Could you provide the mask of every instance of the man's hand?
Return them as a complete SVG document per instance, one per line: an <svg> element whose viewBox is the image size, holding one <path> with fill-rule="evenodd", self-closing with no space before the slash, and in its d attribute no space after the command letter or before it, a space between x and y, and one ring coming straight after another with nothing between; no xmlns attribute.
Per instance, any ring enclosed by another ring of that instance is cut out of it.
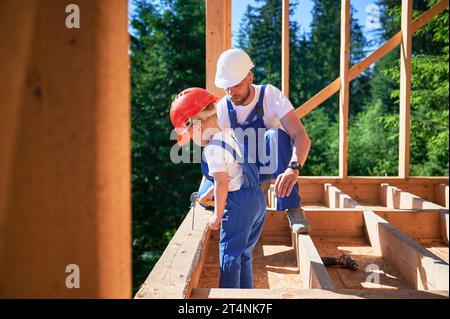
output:
<svg viewBox="0 0 450 319"><path fill-rule="evenodd" d="M297 183L297 179L299 175L299 171L296 169L287 168L285 172L277 177L275 184L275 192L277 196L284 197L290 196L292 190L295 184Z"/></svg>
<svg viewBox="0 0 450 319"><path fill-rule="evenodd" d="M214 213L209 219L208 222L208 226L213 230L218 230L220 227L221 222L221 218L219 218L217 214Z"/></svg>

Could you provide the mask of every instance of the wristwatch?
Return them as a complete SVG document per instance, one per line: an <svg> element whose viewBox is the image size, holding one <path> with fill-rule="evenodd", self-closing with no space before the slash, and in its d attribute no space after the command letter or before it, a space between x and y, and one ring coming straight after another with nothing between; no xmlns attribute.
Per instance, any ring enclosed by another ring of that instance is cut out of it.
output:
<svg viewBox="0 0 450 319"><path fill-rule="evenodd" d="M302 170L302 165L299 163L295 161L292 161L288 166L288 168L295 169L299 171L300 174Z"/></svg>

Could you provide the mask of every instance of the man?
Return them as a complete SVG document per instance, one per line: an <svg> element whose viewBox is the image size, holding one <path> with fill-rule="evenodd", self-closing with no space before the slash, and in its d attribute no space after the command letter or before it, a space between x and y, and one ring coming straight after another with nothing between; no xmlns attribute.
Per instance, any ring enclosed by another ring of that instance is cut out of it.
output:
<svg viewBox="0 0 450 319"><path fill-rule="evenodd" d="M310 224L306 219L300 205L300 197L298 193L298 184L297 179L306 160L310 148L311 142L305 128L295 114L293 106L280 90L271 85L253 85L254 76L252 70L254 66L247 53L239 49L229 49L221 54L218 60L215 81L217 87L225 89L227 95L217 103L218 124L221 129L231 128L236 131L240 129L241 135L245 135L250 130L254 130L254 136L258 137L257 131L264 130L264 140L259 143L260 138L248 139L244 142L257 144L252 147L257 150L256 157L261 173L268 163L262 163L262 155L258 151L261 144L265 144L266 152L269 151L270 167L275 163L275 169L267 174L261 174L260 181L276 178L275 191L277 195L277 210L287 210L291 229L298 233L307 233L310 229Z"/></svg>

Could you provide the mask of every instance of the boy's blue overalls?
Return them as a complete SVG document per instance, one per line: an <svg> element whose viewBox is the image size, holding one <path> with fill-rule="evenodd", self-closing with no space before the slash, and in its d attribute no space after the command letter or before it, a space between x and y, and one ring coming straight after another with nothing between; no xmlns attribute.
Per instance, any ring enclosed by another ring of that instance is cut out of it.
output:
<svg viewBox="0 0 450 319"><path fill-rule="evenodd" d="M249 129L254 131L257 137L259 128L265 130L264 136L265 144L265 153L269 152L270 163L275 163L276 167L273 174L259 174L259 184L270 179L275 179L285 171L291 159L293 148L291 140L288 134L280 129L268 129L265 125L263 120L264 112L263 106L264 94L266 86L262 84L260 95L257 103L247 118L244 124L238 124L236 113L229 98L226 99L231 128L236 132L237 127L245 131ZM239 269L238 261L230 262L226 261L223 267L231 267L229 268L222 268L224 260L222 260L223 256L222 249L227 248L227 232L223 233L226 237L222 241L222 230L220 247L221 251L220 261L221 263L221 279L220 284L228 287L230 283L232 287L251 288L252 284L251 261L251 257L245 256L241 261L241 266L245 264L240 279L233 278L234 268ZM300 205L300 197L298 193L298 184L295 184L290 195L285 197L277 197L277 210L285 210L291 208L298 208ZM243 167L258 167L269 166L268 163L261 163L257 151L254 155L256 158L256 165L248 165L248 149L249 151L248 139L243 138L239 140L243 146L246 165ZM241 218L246 214L241 216L232 216L231 220L236 223L236 227L235 231L238 233L242 232L247 233L246 224L233 218ZM198 193L200 197L213 183L213 180L207 178L200 188ZM247 196L242 196L240 203L243 205L252 205L255 203L247 202L253 200ZM245 251L246 247L238 246L235 251ZM233 199L238 195L231 195L230 200L231 207L233 204ZM202 162L202 171L208 168L206 163ZM238 243L231 238L231 248ZM256 240L252 245L253 248L259 236L259 232L257 236L251 238ZM226 275L222 276L223 269L229 270ZM256 138L256 150L258 150L258 141ZM261 231L261 229L255 229L255 231ZM262 228L263 221L259 226ZM225 223L229 223L228 218ZM240 280L240 287L238 284Z"/></svg>
<svg viewBox="0 0 450 319"><path fill-rule="evenodd" d="M258 152L252 155L256 160L259 168L264 167L276 166L270 174L260 174L260 183L271 179L275 179L286 170L290 162L292 156L293 146L290 136L286 132L281 129L270 129L266 127L263 119L264 113L263 102L266 85L262 85L260 95L257 103L243 124L238 124L236 113L228 96L226 99L231 128L234 130L239 141L244 145L245 149L249 150L248 140L244 137L240 139L238 132L244 132L247 130L254 130L257 137L259 129L265 130L264 136L265 144L265 151L270 159L270 163L261 163ZM277 196L277 210L285 210L291 208L296 208L300 207L300 198L298 190L298 184L296 183L293 188L290 195L285 197ZM199 192L199 196L205 192L211 185L210 181L205 181L200 187ZM258 150L258 139L256 139L256 150Z"/></svg>
<svg viewBox="0 0 450 319"><path fill-rule="evenodd" d="M263 193L259 186L259 173L257 163L249 163L248 156L244 146L243 158L239 156L232 146L223 141L215 140L211 140L207 145L216 145L223 148L231 154L238 163L242 164L244 181L240 189L236 191L228 192L224 213L221 223L219 248L220 254L220 277L219 288L253 288L252 253L254 248L258 240L265 221L266 211L265 198ZM202 157L202 173L209 182L213 184L213 179L209 174L208 166Z"/></svg>

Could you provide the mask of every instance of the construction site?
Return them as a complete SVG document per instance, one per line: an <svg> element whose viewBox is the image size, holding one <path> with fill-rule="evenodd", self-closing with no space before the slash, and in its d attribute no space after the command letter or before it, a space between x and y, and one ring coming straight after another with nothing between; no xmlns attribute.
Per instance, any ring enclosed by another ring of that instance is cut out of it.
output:
<svg viewBox="0 0 450 319"><path fill-rule="evenodd" d="M191 208L161 257L138 292L135 298L186 298L201 299L254 298L258 299L275 298L289 299L302 298L310 299L327 298L448 298L449 281L448 272L448 177L409 177L409 157L411 49L413 35L433 18L448 8L448 1L441 1L416 19L412 20L412 1L402 1L401 31L354 66L349 69L349 35L350 0L341 0L341 39L340 76L295 111L300 120L339 90L339 177L316 177L300 176L298 182L303 208L312 228L309 234L297 234L290 229L285 211L276 211L276 198L273 182L266 193L267 215L261 237L254 251L254 289L219 289L219 232L208 229L207 222L210 213L197 205L195 215ZM347 172L349 83L369 67L399 45L401 54L399 177L350 177ZM206 1L206 88L218 96L225 94L214 85L216 62L221 52L231 47L231 1ZM283 0L282 57L282 92L289 97L289 0ZM356 271L346 267L325 267L324 256L338 257L343 255L352 257L359 265Z"/></svg>
<svg viewBox="0 0 450 319"><path fill-rule="evenodd" d="M0 113L0 298L70 298L295 299L449 299L449 176L410 176L410 137L411 55L413 35L434 18L448 9L449 0L442 0L414 20L412 14L413 0L401 0L401 29L390 39L358 63L350 67L350 0L341 0L340 56L339 77L324 85L323 89L294 111L300 119L312 112L335 93L339 93L339 176L300 176L298 180L302 206L311 225L311 233L297 234L291 230L285 211L277 211L274 180L265 192L267 215L262 234L253 254L254 289L219 289L219 232L208 228L210 212L199 206L190 209L161 256L136 294L132 293L132 244L131 171L129 36L127 29L127 1L105 0L100 1L82 0L76 2L82 10L81 28L68 31L64 26L66 1L4 0L0 6L0 37L4 43L14 44L13 48L0 45L2 107ZM398 176L348 176L348 116L350 82L393 50L400 48L400 94ZM213 84L218 56L231 47L231 0L206 0L206 89L221 98L226 93ZM282 92L289 97L289 0L283 0L282 59ZM75 265L80 272L81 286L75 290L67 287L68 265ZM343 254L351 259L339 259Z"/></svg>

